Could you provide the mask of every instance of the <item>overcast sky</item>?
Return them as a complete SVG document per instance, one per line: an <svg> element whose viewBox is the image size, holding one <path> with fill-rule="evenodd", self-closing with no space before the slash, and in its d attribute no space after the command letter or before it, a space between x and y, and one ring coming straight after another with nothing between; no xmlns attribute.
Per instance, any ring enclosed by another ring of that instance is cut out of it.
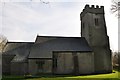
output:
<svg viewBox="0 0 120 80"><path fill-rule="evenodd" d="M80 33L80 14L83 9L85 5L85 4L105 6L105 16L108 33L108 35L110 38L110 45L112 50L114 51L118 50L118 20L116 16L115 18L115 14L111 14L110 10L111 4L112 1L110 0L43 0L47 2L47 1L51 2L48 4L44 4L38 0L32 0L34 1L28 0L4 0L4 3L3 0L2 1L0 4L0 18L2 25L1 23L0 30L0 34L2 34L7 37L8 40L11 41L30 41L34 42L37 35L37 34L39 35L46 36L44 35L51 36L78 36L82 35Z"/></svg>

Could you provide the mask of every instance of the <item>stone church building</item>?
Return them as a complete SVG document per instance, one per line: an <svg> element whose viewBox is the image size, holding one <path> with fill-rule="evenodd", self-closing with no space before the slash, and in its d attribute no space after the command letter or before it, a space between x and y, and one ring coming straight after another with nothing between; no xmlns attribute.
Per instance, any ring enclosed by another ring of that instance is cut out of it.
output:
<svg viewBox="0 0 120 80"><path fill-rule="evenodd" d="M109 73L112 72L112 68L111 53L109 42L109 38L107 34L107 30L106 25L104 14L104 7L102 6L96 6L92 5L91 7L88 5L86 5L80 15L81 23L81 37L68 37L48 36L37 36L35 42L7 42L7 43L3 51L2 58L2 71L3 75L28 75L51 74L71 74L75 75L88 74L105 73Z"/></svg>

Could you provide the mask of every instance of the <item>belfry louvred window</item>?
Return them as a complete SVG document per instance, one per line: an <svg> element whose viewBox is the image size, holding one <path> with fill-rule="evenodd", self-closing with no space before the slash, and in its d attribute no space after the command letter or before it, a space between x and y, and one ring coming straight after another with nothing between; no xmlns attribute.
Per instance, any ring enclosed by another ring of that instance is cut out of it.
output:
<svg viewBox="0 0 120 80"><path fill-rule="evenodd" d="M95 18L95 26L99 26L99 23L98 18Z"/></svg>

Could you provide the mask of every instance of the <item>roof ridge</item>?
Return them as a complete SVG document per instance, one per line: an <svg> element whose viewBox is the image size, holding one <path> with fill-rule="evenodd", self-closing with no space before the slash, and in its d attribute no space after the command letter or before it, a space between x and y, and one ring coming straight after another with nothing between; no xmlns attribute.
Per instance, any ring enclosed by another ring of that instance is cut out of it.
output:
<svg viewBox="0 0 120 80"><path fill-rule="evenodd" d="M14 41L16 42L12 41L8 41L7 43L35 43L33 42L18 42Z"/></svg>
<svg viewBox="0 0 120 80"><path fill-rule="evenodd" d="M74 37L79 38L81 37L79 36L70 36L72 37L68 36L49 36L37 35L37 37L47 37L60 38L76 38Z"/></svg>

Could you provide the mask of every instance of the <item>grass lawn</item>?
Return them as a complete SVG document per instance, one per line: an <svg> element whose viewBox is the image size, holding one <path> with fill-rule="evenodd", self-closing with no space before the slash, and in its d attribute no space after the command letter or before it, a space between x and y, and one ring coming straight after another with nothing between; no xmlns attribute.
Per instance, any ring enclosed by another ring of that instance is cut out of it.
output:
<svg viewBox="0 0 120 80"><path fill-rule="evenodd" d="M120 80L120 79L117 78L120 78L120 71L114 70L113 69L113 73L105 74L90 75L81 76L77 76L63 75L56 75L58 76L52 75L43 75L34 77L30 77L16 76L17 77L13 76L15 77L11 76L7 76L2 79L3 80L81 80L79 79L86 80L94 80L92 79L97 80L95 79L100 80Z"/></svg>

